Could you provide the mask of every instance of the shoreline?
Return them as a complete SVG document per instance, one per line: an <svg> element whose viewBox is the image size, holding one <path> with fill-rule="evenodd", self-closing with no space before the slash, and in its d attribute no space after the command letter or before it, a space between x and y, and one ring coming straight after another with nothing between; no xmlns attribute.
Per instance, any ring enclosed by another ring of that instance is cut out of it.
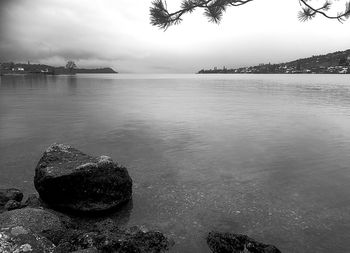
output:
<svg viewBox="0 0 350 253"><path fill-rule="evenodd" d="M25 247L28 251L57 253L76 252L86 252L95 253L100 252L149 253L158 253L170 251L176 242L161 231L150 230L144 226L120 227L117 222L111 219L111 215L123 211L123 208L130 208L127 203L132 203L131 187L132 181L128 174L126 167L120 166L107 156L92 157L70 146L62 144L52 144L43 154L35 170L34 185L39 194L30 194L23 203L23 193L17 189L0 189L0 252L22 252ZM275 246L258 242L246 235L230 233L222 233L214 231L209 231L205 239L210 250L214 253L228 252L229 248L233 252L270 253L281 253Z"/></svg>

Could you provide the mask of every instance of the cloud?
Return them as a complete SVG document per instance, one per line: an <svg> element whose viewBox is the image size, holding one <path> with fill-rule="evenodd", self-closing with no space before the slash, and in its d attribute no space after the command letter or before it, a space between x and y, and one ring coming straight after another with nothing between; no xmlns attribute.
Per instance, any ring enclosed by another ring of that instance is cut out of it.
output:
<svg viewBox="0 0 350 253"><path fill-rule="evenodd" d="M0 50L2 58L14 60L24 60L29 59L33 61L39 61L43 59L57 57L65 59L85 60L92 59L103 59L107 61L116 60L121 60L132 57L140 53L138 51L132 36L124 31L121 26L126 24L125 18L118 9L114 8L113 17L108 9L108 4L105 6L97 6L95 1L88 0L84 1L46 0L37 0L35 1L16 1L18 4L6 3L2 3L2 6L10 10L11 14L5 13L4 22L7 26L2 28L2 34Z"/></svg>
<svg viewBox="0 0 350 253"><path fill-rule="evenodd" d="M200 11L185 17L182 25L170 28L167 32L161 31L149 24L149 8L151 1L137 0L73 0L0 0L1 27L0 40L0 61L27 61L54 64L62 64L69 59L77 61L80 66L111 66L126 72L193 72L201 68L225 65L229 67L254 64L270 61L275 62L290 60L295 58L345 49L349 45L350 34L345 32L349 27L349 22L343 25L324 19L317 19L308 23L300 23L296 18L299 7L297 0L277 2L273 0L255 1L246 6L235 8L230 8L219 26L208 23ZM180 5L180 1L169 1L169 7L175 10ZM282 10L276 13L275 9Z"/></svg>

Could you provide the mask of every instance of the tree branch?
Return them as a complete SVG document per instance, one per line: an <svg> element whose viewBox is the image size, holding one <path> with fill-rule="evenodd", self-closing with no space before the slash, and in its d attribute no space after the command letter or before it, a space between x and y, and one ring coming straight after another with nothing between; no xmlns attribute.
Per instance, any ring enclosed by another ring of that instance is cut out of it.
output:
<svg viewBox="0 0 350 253"><path fill-rule="evenodd" d="M315 14L319 14L329 19L336 19L341 22L345 21L344 20L349 18L350 14L350 2L346 2L346 5L345 10L346 11L340 12L336 15L329 15L327 12L330 10L332 3L330 0L327 0L322 7L318 8L313 8L310 4L306 3L311 0L299 0L300 4L304 6L303 10L299 14L299 18L301 21L305 21L311 19L317 15Z"/></svg>
<svg viewBox="0 0 350 253"><path fill-rule="evenodd" d="M200 8L204 9L204 14L209 20L211 22L219 24L224 13L228 7L236 7L244 5L255 0L183 0L181 7L178 11L170 13L167 8L166 0L154 0L150 8L151 24L165 30L172 25L175 25L181 23L183 14L191 13L195 10ZM326 0L322 6L318 8L313 7L311 3L314 0L298 0L301 6L302 10L299 12L298 17L300 21L307 21L319 14L329 19L336 19L341 22L344 21L350 17L350 2L346 2L345 6L345 10L334 15L329 14L332 4L332 0Z"/></svg>
<svg viewBox="0 0 350 253"><path fill-rule="evenodd" d="M165 30L172 25L178 24L182 21L182 17L184 14L193 12L196 8L204 8L205 10L204 14L208 17L209 21L216 23L220 23L223 14L228 6L240 6L252 1L254 0L184 0L181 5L181 9L173 13L169 13L166 6L166 1L160 0L154 0L150 9L151 20L151 24Z"/></svg>

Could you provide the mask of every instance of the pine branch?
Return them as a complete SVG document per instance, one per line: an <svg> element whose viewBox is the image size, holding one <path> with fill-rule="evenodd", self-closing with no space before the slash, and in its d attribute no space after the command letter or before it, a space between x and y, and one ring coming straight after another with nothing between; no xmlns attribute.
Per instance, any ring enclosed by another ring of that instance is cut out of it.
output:
<svg viewBox="0 0 350 253"><path fill-rule="evenodd" d="M167 30L171 26L181 23L183 14L191 13L197 9L204 9L204 14L208 19L211 22L218 24L222 19L223 15L228 7L239 7L254 0L183 0L180 8L178 11L170 13L167 8L166 0L154 0L150 9L150 17L152 26L157 26L161 29ZM312 5L313 0L298 0L301 6L301 10L298 15L298 19L303 22L313 19L317 15L321 15L329 19L335 19L342 22L350 17L350 2L346 2L344 11L339 12L335 15L330 15L329 12L331 11L333 4L333 0L325 0L322 6L317 8Z"/></svg>
<svg viewBox="0 0 350 253"><path fill-rule="evenodd" d="M302 11L300 11L298 17L300 21L305 21L309 20L313 18L318 14L323 16L329 19L335 19L341 22L342 22L349 18L350 14L350 2L346 2L345 6L345 10L337 13L336 15L330 15L329 12L331 8L333 2L330 0L326 0L324 4L320 7L316 8L312 6L311 5L312 0L299 0L299 2L302 7Z"/></svg>
<svg viewBox="0 0 350 253"><path fill-rule="evenodd" d="M166 7L166 2L162 0L154 0L150 8L151 24L165 30L172 25L179 24L182 20L182 16L187 13L192 13L195 9L200 8L204 9L204 15L208 18L210 22L217 23L221 21L223 14L226 10L227 7L234 6L240 6L254 0L184 0L181 5L181 9L173 13L169 13Z"/></svg>

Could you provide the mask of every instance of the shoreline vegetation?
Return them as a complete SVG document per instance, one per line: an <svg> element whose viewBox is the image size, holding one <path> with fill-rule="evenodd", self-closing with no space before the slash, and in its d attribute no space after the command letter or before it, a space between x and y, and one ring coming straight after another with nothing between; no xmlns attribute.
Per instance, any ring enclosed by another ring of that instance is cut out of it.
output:
<svg viewBox="0 0 350 253"><path fill-rule="evenodd" d="M312 57L300 59L284 63L274 64L269 63L267 64L260 64L256 66L245 67L235 68L230 68L225 67L221 68L214 67L213 69L203 69L196 73L199 74L239 74L243 73L250 74L350 74L350 49L348 50L335 52L324 55L312 56Z"/></svg>
<svg viewBox="0 0 350 253"><path fill-rule="evenodd" d="M48 65L40 64L22 63L4 62L6 63L0 63L0 75L31 75L35 74L46 75L71 75L83 73L90 74L117 74L118 72L113 69L109 67L99 68L70 68L62 66L56 67Z"/></svg>
<svg viewBox="0 0 350 253"><path fill-rule="evenodd" d="M84 252L95 253L99 252L142 253L159 253L169 251L176 242L164 232L149 230L145 226L122 227L118 225L117 221L112 219L112 213L120 212L124 209L132 210L132 180L126 167L120 165L107 156L92 157L70 146L62 144L52 144L43 154L35 169L34 185L39 194L30 194L23 203L23 193L18 189L0 189L0 252L48 252L53 253ZM274 246L258 242L246 235L209 231L204 239L212 253L232 252L265 253L280 253L281 251Z"/></svg>

